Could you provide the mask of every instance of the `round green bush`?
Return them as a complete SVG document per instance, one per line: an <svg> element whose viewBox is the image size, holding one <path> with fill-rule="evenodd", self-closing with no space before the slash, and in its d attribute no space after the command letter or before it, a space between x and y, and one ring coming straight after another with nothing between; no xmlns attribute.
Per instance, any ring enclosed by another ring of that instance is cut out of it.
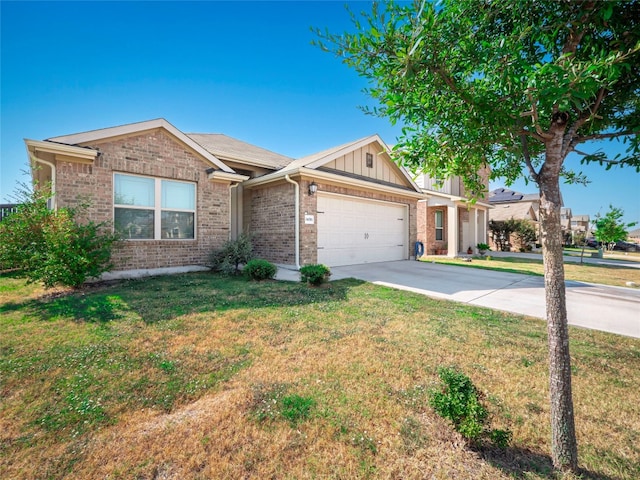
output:
<svg viewBox="0 0 640 480"><path fill-rule="evenodd" d="M320 264L315 264L311 265L307 265L300 268L301 278L302 283L309 283L316 286L321 284L327 281L331 274L329 269L326 265Z"/></svg>
<svg viewBox="0 0 640 480"><path fill-rule="evenodd" d="M245 266L243 271L250 279L254 280L258 280L273 279L277 271L277 267L271 263L266 260L260 259L251 259Z"/></svg>

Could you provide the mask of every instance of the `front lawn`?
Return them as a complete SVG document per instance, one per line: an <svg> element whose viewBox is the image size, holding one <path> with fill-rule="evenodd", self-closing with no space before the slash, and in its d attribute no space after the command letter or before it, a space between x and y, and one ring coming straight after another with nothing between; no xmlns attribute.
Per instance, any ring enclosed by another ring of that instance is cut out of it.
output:
<svg viewBox="0 0 640 480"><path fill-rule="evenodd" d="M550 478L546 330L544 321L434 299L353 280L339 280L321 288L271 281L257 283L202 273L129 281L91 287L80 292L64 291L45 292L13 275L0 275L0 478L139 479L262 478L463 478ZM577 432L584 478L640 478L640 393L640 344L638 340L594 331L571 328ZM491 428L511 429L514 441L506 451L488 446L473 449L428 406L427 393L438 382L437 368L454 365L472 378L491 414Z"/></svg>

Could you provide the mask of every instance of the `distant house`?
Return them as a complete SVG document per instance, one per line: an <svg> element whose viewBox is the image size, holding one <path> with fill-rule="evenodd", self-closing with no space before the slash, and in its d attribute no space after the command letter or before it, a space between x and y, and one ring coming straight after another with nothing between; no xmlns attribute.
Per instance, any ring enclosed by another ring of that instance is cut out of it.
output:
<svg viewBox="0 0 640 480"><path fill-rule="evenodd" d="M571 225L570 229L571 231L572 239L571 243L574 244L576 243L576 236L579 235L583 236L588 234L590 231L590 215L573 215L571 218Z"/></svg>
<svg viewBox="0 0 640 480"><path fill-rule="evenodd" d="M1 221L6 217L12 213L16 212L18 208L18 204L0 204L0 221Z"/></svg>
<svg viewBox="0 0 640 480"><path fill-rule="evenodd" d="M640 244L640 229L636 229L629 232L628 233L628 241Z"/></svg>
<svg viewBox="0 0 640 480"><path fill-rule="evenodd" d="M415 255L416 241L424 242L425 253L456 255L487 239L488 204L467 205L460 179L450 179L444 187L435 188L427 176L414 181L405 169L393 162L388 148L379 136L373 135L302 158L294 159L221 134L183 133L163 118L39 140L25 140L35 185L51 184L53 189L52 208L76 205L81 199L90 199L91 205L87 215L93 220L110 222L124 239L112 255L116 271L177 271L204 266L211 251L244 231L252 235L256 255L276 263L298 267L305 264L324 263L330 266L408 259Z"/></svg>
<svg viewBox="0 0 640 480"><path fill-rule="evenodd" d="M489 220L495 222L503 222L511 219L529 221L534 227L539 236L539 221L540 199L539 194L525 194L505 188L499 188L489 192L489 202L492 207L489 213ZM508 241L511 246L517 249L525 246L517 245L517 239L513 238ZM489 244L493 249L497 249L496 240L489 235L490 240Z"/></svg>

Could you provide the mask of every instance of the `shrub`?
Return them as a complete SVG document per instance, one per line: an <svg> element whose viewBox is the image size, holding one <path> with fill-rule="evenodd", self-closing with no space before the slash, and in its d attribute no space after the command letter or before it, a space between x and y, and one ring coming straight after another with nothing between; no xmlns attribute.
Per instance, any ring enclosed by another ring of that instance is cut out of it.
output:
<svg viewBox="0 0 640 480"><path fill-rule="evenodd" d="M277 267L271 263L266 260L262 259L253 259L248 261L243 271L250 279L255 280L259 280L272 279L275 275L277 271Z"/></svg>
<svg viewBox="0 0 640 480"><path fill-rule="evenodd" d="M478 243L477 245L477 249L482 252L482 251L486 251L490 250L490 248L488 244L484 243Z"/></svg>
<svg viewBox="0 0 640 480"><path fill-rule="evenodd" d="M239 268L240 264L246 264L253 256L253 248L250 235L242 233L234 240L228 240L223 244L222 248L213 252L210 257L210 265L212 270L224 273L230 275L239 273Z"/></svg>
<svg viewBox="0 0 640 480"><path fill-rule="evenodd" d="M431 392L429 403L440 416L449 420L453 423L455 429L468 439L474 440L480 437L484 429L484 423L488 415L487 411L480 403L477 390L470 379L466 375L451 368L440 368L437 373L444 385L442 389Z"/></svg>
<svg viewBox="0 0 640 480"><path fill-rule="evenodd" d="M107 223L97 223L90 221L80 223L76 219L87 208L88 204L82 204L75 208L61 208L56 211L48 209L47 202L51 190L43 189L30 193L25 191L21 192L21 202L17 211L9 216L0 223L0 268L11 268L20 269L30 282L42 282L46 288L61 285L78 288L89 278L97 277L112 267L110 262L112 246L119 238L116 234L104 232Z"/></svg>
<svg viewBox="0 0 640 480"><path fill-rule="evenodd" d="M478 391L469 377L453 368L438 368L438 374L443 384L441 388L430 392L429 404L440 416L451 421L458 432L468 440L473 442L478 440L482 437L488 437L498 448L505 448L511 440L511 432L507 430L490 430L485 427L488 415L487 409L481 404Z"/></svg>
<svg viewBox="0 0 640 480"><path fill-rule="evenodd" d="M331 274L330 269L326 265L318 264L311 265L306 265L300 268L301 278L302 283L309 283L316 286L320 285L328 280Z"/></svg>

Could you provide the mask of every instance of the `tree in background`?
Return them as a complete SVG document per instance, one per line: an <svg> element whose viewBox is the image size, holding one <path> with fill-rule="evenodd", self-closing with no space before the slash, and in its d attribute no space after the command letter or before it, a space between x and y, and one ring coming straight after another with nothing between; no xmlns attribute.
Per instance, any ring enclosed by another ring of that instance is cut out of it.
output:
<svg viewBox="0 0 640 480"><path fill-rule="evenodd" d="M628 228L635 226L638 222L624 223L622 220L624 213L622 209L614 207L610 204L609 211L603 216L597 213L595 220L595 229L594 234L595 238L610 250L612 250L616 242L626 240L628 236Z"/></svg>
<svg viewBox="0 0 640 480"><path fill-rule="evenodd" d="M61 285L79 288L88 278L95 278L112 268L110 262L112 246L120 237L106 230L107 225L90 221L80 222L77 219L87 205L82 205L77 208L62 208L54 211L48 208L48 200L51 195L49 188L37 189L31 192L24 188L18 194L18 209L0 222L0 269L19 269L31 282L42 282L46 288Z"/></svg>
<svg viewBox="0 0 640 480"><path fill-rule="evenodd" d="M366 92L380 104L367 111L403 124L403 134L394 148L397 161L415 172L423 171L435 178L457 175L463 177L468 195L482 197L485 193L481 171L490 164L493 178L504 178L508 185L523 175L538 185L541 199L540 208L541 241L543 249L549 352L552 458L556 469L577 470L577 460L562 247L560 177L569 182L586 182L584 176L564 165L568 154L575 151L585 162L597 162L608 167L630 165L640 171L639 122L640 34L640 1L552 0L523 0L512 2L493 2L473 0L445 0L434 2L373 5L372 12L353 17L356 33L335 34L318 32L320 46L335 53L371 83ZM603 151L588 154L578 149L580 145L596 139L622 139L627 152L610 159Z"/></svg>

